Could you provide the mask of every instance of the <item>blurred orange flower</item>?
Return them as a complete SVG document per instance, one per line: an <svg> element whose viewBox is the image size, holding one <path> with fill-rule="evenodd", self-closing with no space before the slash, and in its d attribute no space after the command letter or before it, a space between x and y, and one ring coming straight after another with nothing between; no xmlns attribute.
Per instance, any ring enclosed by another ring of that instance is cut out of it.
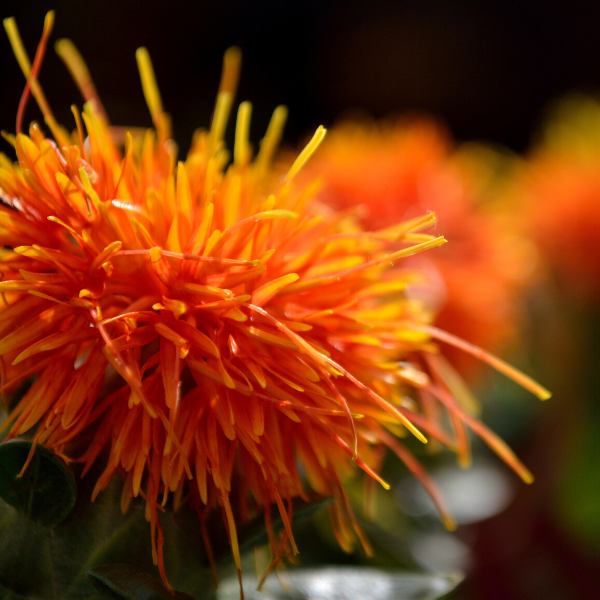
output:
<svg viewBox="0 0 600 600"><path fill-rule="evenodd" d="M4 23L28 85L38 103L54 141L33 122L27 135L20 131L24 103L20 107L15 136L5 135L14 145L19 163L0 158L0 189L4 203L0 210L1 271L0 348L4 390L32 375L37 379L7 417L8 439L33 429L34 444L43 444L68 459L84 462L84 475L106 447L109 459L93 493L94 498L118 472L125 478L121 507L126 512L132 497L143 496L151 526L153 555L166 585L159 513L172 493L175 510L188 490L202 521L211 509L223 512L238 573L241 568L235 523L264 511L275 567L284 552L297 552L291 528L291 498L307 496L307 488L336 498L332 519L341 545L348 550L356 534L368 551L342 483L354 462L377 481L381 455L372 448L383 445L397 454L431 491L449 527L453 523L427 474L397 436L409 431L424 442L423 431L468 459L467 425L480 435L528 482L532 476L501 441L475 419L432 339L445 339L479 356L544 398L548 392L504 363L431 327L421 303L406 294L418 273L394 268L391 263L442 244L446 240L421 232L435 222L433 212L366 232L342 211L323 212L312 182L298 186L296 176L326 134L322 127L282 177L271 166L287 111L279 106L254 159L248 138L251 104L239 104L232 163L222 141L241 65L239 51L231 48L225 55L223 75L210 130L197 132L185 161L178 162L148 54L142 47L137 54L143 89L156 129L123 131L110 126L83 60L69 40L59 40L57 48L87 101L82 115L73 107L77 129L71 134L57 124L36 80L54 16L49 13L33 67L22 47L14 20ZM271 504L277 506L286 529L278 539L271 528ZM233 508L229 495L233 490L240 502Z"/></svg>
<svg viewBox="0 0 600 600"><path fill-rule="evenodd" d="M600 242L597 234L600 229L600 104L591 98L580 96L572 96L559 103L546 127L541 141L534 150L528 161L528 168L522 180L525 209L531 234L543 251L544 256L565 290L582 298L596 298L600 292Z"/></svg>
<svg viewBox="0 0 600 600"><path fill-rule="evenodd" d="M516 160L485 147L472 144L456 150L446 129L431 119L414 118L374 123L367 121L343 122L331 130L326 140L307 170L323 179L322 201L338 209L354 209L362 225L369 230L428 211L435 211L440 226L450 243L439 250L414 261L428 278L428 304L437 314L436 325L478 345L497 350L514 338L517 330L519 309L518 292L534 270L537 258L535 247L520 235L512 217L499 200L506 183L502 171L515 169ZM466 375L473 375L478 363L451 350L452 361Z"/></svg>

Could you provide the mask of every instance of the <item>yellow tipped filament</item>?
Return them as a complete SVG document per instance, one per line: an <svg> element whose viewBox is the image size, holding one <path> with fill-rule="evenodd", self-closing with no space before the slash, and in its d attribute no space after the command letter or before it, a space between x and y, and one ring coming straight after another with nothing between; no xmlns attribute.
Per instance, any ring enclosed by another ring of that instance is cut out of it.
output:
<svg viewBox="0 0 600 600"><path fill-rule="evenodd" d="M66 66L79 89L81 94L86 101L93 101L96 109L102 111L102 106L88 68L83 58L71 40L67 39L59 39L55 45L55 50Z"/></svg>
<svg viewBox="0 0 600 600"><path fill-rule="evenodd" d="M233 96L231 92L223 92L218 95L210 131L210 142L213 153L218 143L218 142L222 140L229 117Z"/></svg>
<svg viewBox="0 0 600 600"><path fill-rule="evenodd" d="M72 105L71 110L76 122L76 125L80 144L80 148L83 154L84 148L84 141L85 137L84 134L83 125L79 111L76 105Z"/></svg>
<svg viewBox="0 0 600 600"><path fill-rule="evenodd" d="M4 26L12 48L18 63L30 87L32 93L53 134L57 140L61 137L51 110L40 85L34 73L32 73L32 66L26 51L24 47L14 18L12 17L3 20ZM46 14L41 41L38 47L38 53L41 49L41 56L43 56L44 49L54 24L54 11L50 11Z"/></svg>
<svg viewBox="0 0 600 600"><path fill-rule="evenodd" d="M266 132L265 136L261 142L259 152L256 160L258 171L265 169L270 162L274 153L280 142L287 117L288 111L286 106L280 105L274 111Z"/></svg>
<svg viewBox="0 0 600 600"><path fill-rule="evenodd" d="M145 47L139 47L136 52L136 58L140 75L144 96L154 123L157 124L160 116L163 112L162 102L156 80L154 71L148 51Z"/></svg>
<svg viewBox="0 0 600 600"><path fill-rule="evenodd" d="M79 52L71 40L67 39L59 39L55 44L55 50L58 55L62 59L79 88L84 98L89 99L88 95L84 91L91 83L91 77L88 68Z"/></svg>
<svg viewBox="0 0 600 600"><path fill-rule="evenodd" d="M14 147L16 146L16 136L7 132L3 130L0 133L1 137L7 141L8 143Z"/></svg>
<svg viewBox="0 0 600 600"><path fill-rule="evenodd" d="M250 158L249 135L250 122L252 109L251 103L247 102L242 102L239 107L238 112L236 126L234 146L234 163L239 166L242 166L248 162Z"/></svg>
<svg viewBox="0 0 600 600"><path fill-rule="evenodd" d="M26 78L29 79L31 72L31 64L26 51L22 43L14 17L3 19L3 24L10 42L13 52L22 71Z"/></svg>
<svg viewBox="0 0 600 600"><path fill-rule="evenodd" d="M236 47L231 47L224 53L222 74L218 94L227 93L234 95L237 89L241 67L242 54L240 48Z"/></svg>
<svg viewBox="0 0 600 600"><path fill-rule="evenodd" d="M413 329L427 333L433 338L451 345L464 351L487 363L499 372L505 375L535 395L541 400L548 400L552 395L552 393L524 373L497 357L474 345L438 328L431 326L412 325Z"/></svg>
<svg viewBox="0 0 600 600"><path fill-rule="evenodd" d="M283 180L285 184L289 183L292 179L301 169L315 152L325 137L327 131L323 126L319 126L312 138L299 155L286 175Z"/></svg>
<svg viewBox="0 0 600 600"><path fill-rule="evenodd" d="M209 151L209 156L214 155L218 147L218 143L223 139L233 100L237 88L241 66L241 50L237 47L231 47L225 53L223 61L223 67L219 89L210 130ZM243 111L248 110L247 118L249 127L250 110L245 108Z"/></svg>

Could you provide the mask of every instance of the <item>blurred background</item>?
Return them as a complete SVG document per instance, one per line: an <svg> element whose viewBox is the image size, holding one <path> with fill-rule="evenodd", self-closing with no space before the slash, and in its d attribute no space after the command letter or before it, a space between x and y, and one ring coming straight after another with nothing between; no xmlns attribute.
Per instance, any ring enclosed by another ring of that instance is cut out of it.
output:
<svg viewBox="0 0 600 600"><path fill-rule="evenodd" d="M421 490L398 461L387 460L385 470L394 492L377 491L375 521L364 524L378 549L374 564L467 573L465 581L451 596L454 600L597 598L600 592L600 367L600 312L598 305L600 246L595 240L599 209L600 113L592 100L576 99L556 110L556 102L573 91L593 96L600 91L600 4L581 1L506 0L501 2L423 0L378 2L297 0L161 2L144 0L90 2L3 0L1 17L15 16L28 52L33 56L47 10L57 10L53 40L69 36L85 57L108 114L115 125L151 126L135 63L135 49L143 45L149 48L166 110L172 114L176 141L185 155L195 128L208 125L219 80L223 51L238 44L245 54L237 99L253 101L252 141L261 139L275 105L286 104L290 112L284 143L296 149L319 124L329 127L344 119L379 119L396 115L416 115L443 131L444 145L436 164L450 164L471 181L469 206L480 207L490 202L502 223L518 220L518 236L533 240L536 254L535 276L519 287L511 333L493 349L555 392L545 405L485 367L473 373L469 365L458 365L483 405L482 420L506 440L536 476L534 486L523 485L498 458L474 441L474 469L462 472L451 454L420 455L440 485L461 527L453 535L445 531ZM82 101L61 61L49 50L39 79L59 122L73 126L69 105ZM298 531L301 562L367 562L359 553L349 558L338 550L321 514ZM0 35L0 128L12 133L24 81L6 38ZM24 122L41 117L31 101ZM12 156L9 144L1 150Z"/></svg>
<svg viewBox="0 0 600 600"><path fill-rule="evenodd" d="M567 2L532 0L486 1L396 0L365 2L350 0L289 0L285 2L241 0L170 2L131 0L76 3L65 0L3 0L2 16L16 16L26 45L33 56L47 9L55 9L57 16L53 38L70 37L84 55L109 113L116 124L151 125L140 91L134 53L137 46L149 47L166 107L174 116L177 139L185 151L194 128L208 121L218 82L223 49L237 43L244 51L243 75L238 98L252 100L255 106L252 131L254 138L261 136L273 108L280 102L291 108L286 139L293 142L321 123L330 125L344 112L359 108L376 117L407 110L424 111L442 117L458 140L489 139L518 151L525 150L548 102L571 90L596 91L600 81L600 41L597 34L600 11L599 4L582 0ZM59 60L49 53L40 77L54 110L65 122L70 118L69 103L80 100L76 89ZM6 39L2 39L1 72L2 78L1 127L11 131L23 81ZM33 107L27 117L35 117Z"/></svg>

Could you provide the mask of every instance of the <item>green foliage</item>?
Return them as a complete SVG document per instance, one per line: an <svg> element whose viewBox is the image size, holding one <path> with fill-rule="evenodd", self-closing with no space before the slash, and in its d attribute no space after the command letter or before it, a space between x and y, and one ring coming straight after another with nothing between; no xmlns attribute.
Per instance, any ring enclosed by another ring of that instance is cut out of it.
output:
<svg viewBox="0 0 600 600"><path fill-rule="evenodd" d="M47 527L52 527L61 523L74 507L77 497L76 485L72 474L62 461L52 452L43 447L37 447L31 461L22 477L17 476L25 464L32 446L31 442L23 440L13 440L0 445L0 498L33 521Z"/></svg>
<svg viewBox="0 0 600 600"><path fill-rule="evenodd" d="M584 542L585 546L597 555L600 551L600 478L596 475L598 467L598 456L600 456L600 416L596 410L596 414L588 415L587 419L582 419L577 430L568 439L567 451L558 472L559 477L554 500L556 515L561 526L571 533L578 542Z"/></svg>
<svg viewBox="0 0 600 600"><path fill-rule="evenodd" d="M88 571L88 576L97 589L104 593L108 592L112 593L112 597L124 598L128 600L194 600L188 594L177 592L172 594L157 580L144 571L127 564L112 564L97 567Z"/></svg>
<svg viewBox="0 0 600 600"><path fill-rule="evenodd" d="M46 449L38 447L31 463L22 479L17 478L31 447L31 443L26 441L11 442L0 445L0 513L0 600L61 600L115 598L163 598L159 595L149 596L150 591L168 593L160 581L158 572L152 561L149 524L145 521L142 503L135 500L126 515L122 515L120 508L121 481L116 476L92 504L90 498L98 472L76 480L59 458ZM197 516L193 511L181 509L176 515L171 509L160 516L165 535L165 563L170 582L174 588L198 598L214 598L214 590L203 545ZM129 583L137 595L124 595L128 588L124 587L119 597L119 577L109 569L120 563L137 574ZM181 600L191 596L181 595Z"/></svg>

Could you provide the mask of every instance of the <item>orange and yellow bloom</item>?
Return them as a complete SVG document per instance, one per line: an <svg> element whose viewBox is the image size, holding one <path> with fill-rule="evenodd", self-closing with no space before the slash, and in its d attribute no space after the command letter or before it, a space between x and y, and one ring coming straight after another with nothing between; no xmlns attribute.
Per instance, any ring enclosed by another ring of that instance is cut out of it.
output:
<svg viewBox="0 0 600 600"><path fill-rule="evenodd" d="M84 474L107 448L109 458L94 491L94 498L117 472L125 478L121 507L126 511L132 497L143 496L151 525L153 553L165 583L159 512L171 495L177 508L185 491L203 519L214 508L223 512L236 565L241 570L235 524L264 510L275 566L284 552L296 552L291 525L291 499L311 490L336 497L333 518L339 542L348 550L356 534L368 549L342 485L353 462L380 482L378 445L393 450L436 496L434 487L408 449L397 438L408 431L424 442L429 435L468 459L467 425L482 436L528 482L532 476L503 443L474 418L438 354L435 338L454 343L490 362L545 398L547 392L507 365L431 326L431 314L407 294L416 274L392 267L403 258L443 244L444 238L423 232L435 222L433 212L368 232L341 211L326 211L315 198L318 183L297 184L297 175L326 134L321 127L286 173L274 173L272 158L281 135L286 110L279 106L254 158L248 137L251 106L246 101L239 105L232 161L222 141L240 69L237 49L226 52L222 82L210 129L196 133L185 161L178 161L147 51L136 52L144 91L155 129L123 131L110 126L83 61L69 40L56 45L86 100L82 115L74 108L76 129L72 134L56 123L36 79L53 18L50 12L33 66L22 49L14 21L6 23L13 48L54 139L48 138L36 123L11 138L19 163L0 158L0 212L1 266L0 353L3 391L34 375L36 379L5 421L9 439L32 430L34 443L45 445L67 459L83 462ZM269 528L271 505L276 505L286 528L280 539ZM241 503L232 507L232 489Z"/></svg>

